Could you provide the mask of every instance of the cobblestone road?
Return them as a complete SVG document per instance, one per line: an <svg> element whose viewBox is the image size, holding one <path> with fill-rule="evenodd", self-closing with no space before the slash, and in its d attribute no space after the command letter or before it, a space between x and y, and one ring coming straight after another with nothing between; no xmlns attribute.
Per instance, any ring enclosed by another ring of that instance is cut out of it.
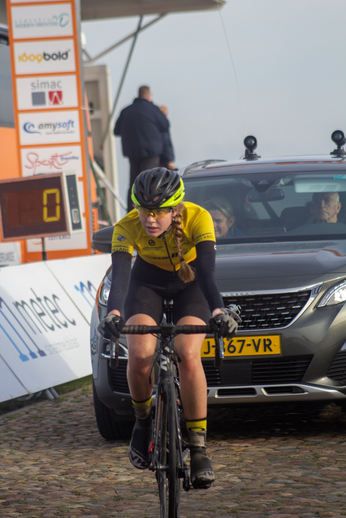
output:
<svg viewBox="0 0 346 518"><path fill-rule="evenodd" d="M217 477L216 482L210 490L191 491L182 495L182 518L281 518L346 517L346 417L336 405L332 404L325 407L307 406L275 406L212 411L209 421L209 450ZM133 518L155 518L159 516L158 496L153 473L140 472L131 467L127 458L127 441L105 442L99 435L94 418L91 391L80 390L68 394L55 401L43 401L21 410L0 417L0 518L18 517L43 518L71 517L96 518L120 517Z"/></svg>

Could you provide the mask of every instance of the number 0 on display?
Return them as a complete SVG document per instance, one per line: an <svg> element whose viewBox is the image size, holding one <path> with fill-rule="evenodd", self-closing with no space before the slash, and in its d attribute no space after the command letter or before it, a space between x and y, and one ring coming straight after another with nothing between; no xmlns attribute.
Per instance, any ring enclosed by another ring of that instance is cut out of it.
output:
<svg viewBox="0 0 346 518"><path fill-rule="evenodd" d="M0 208L2 241L11 241L36 237L45 237L70 234L67 213L67 203L65 197L63 174L59 173L54 174L42 175L0 181Z"/></svg>

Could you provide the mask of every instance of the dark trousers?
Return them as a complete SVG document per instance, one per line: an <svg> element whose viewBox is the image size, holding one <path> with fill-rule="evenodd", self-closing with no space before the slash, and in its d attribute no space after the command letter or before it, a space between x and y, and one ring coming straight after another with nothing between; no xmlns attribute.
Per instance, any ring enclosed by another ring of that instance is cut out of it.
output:
<svg viewBox="0 0 346 518"><path fill-rule="evenodd" d="M133 208L133 203L131 200L131 192L132 186L136 178L141 172L145 170L154 168L159 167L160 163L160 157L156 156L158 157L154 157L142 159L130 159L130 179L127 204L129 213Z"/></svg>

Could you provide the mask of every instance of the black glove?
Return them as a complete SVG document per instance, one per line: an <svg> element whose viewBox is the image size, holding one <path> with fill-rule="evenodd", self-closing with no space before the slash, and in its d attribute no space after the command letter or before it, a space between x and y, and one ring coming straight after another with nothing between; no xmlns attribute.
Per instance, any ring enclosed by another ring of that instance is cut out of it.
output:
<svg viewBox="0 0 346 518"><path fill-rule="evenodd" d="M238 308L239 307L235 306L230 309L223 308L224 314L220 314L213 317L208 321L213 330L217 332L219 336L225 337L230 340L237 332L238 328L238 323L243 322L238 313Z"/></svg>
<svg viewBox="0 0 346 518"><path fill-rule="evenodd" d="M112 314L110 314L103 319L99 324L98 329L101 335L115 342L117 342L120 336L120 334L125 325L125 321L123 317Z"/></svg>

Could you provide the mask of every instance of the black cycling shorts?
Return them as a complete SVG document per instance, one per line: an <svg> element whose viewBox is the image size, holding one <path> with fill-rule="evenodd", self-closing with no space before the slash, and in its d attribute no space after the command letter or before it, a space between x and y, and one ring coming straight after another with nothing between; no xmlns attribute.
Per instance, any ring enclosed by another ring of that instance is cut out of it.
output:
<svg viewBox="0 0 346 518"><path fill-rule="evenodd" d="M168 299L173 299L174 303L173 308L173 320L175 325L182 317L189 316L198 317L207 324L212 315L206 300L199 286L197 278L190 282L184 283L179 277L177 272L170 272L157 267L148 263L138 256L132 269L130 282L124 310L126 321L132 316L138 314L145 314L151 316L158 325L161 323L163 312L162 308L163 300ZM194 263L189 263L192 268Z"/></svg>

